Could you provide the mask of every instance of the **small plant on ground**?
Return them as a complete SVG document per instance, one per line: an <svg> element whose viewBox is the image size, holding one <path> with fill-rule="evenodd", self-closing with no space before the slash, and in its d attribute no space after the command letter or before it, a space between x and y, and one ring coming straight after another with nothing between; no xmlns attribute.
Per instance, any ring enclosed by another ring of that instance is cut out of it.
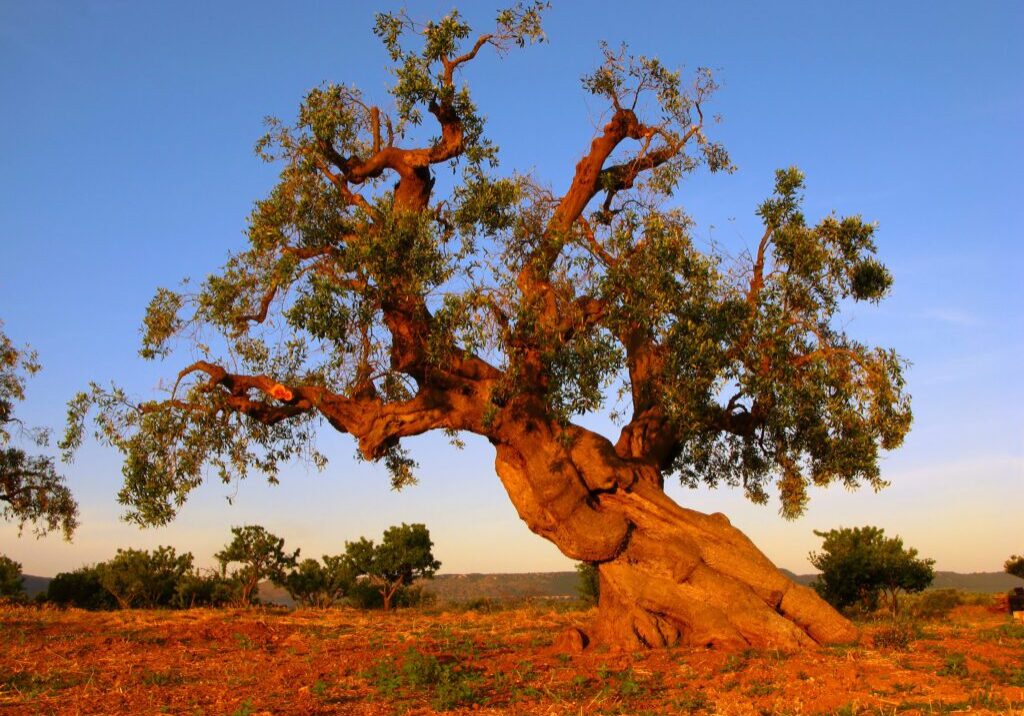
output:
<svg viewBox="0 0 1024 716"><path fill-rule="evenodd" d="M479 686L482 677L479 672L466 667L456 661L439 658L410 647L400 660L393 658L385 658L375 663L364 673L364 677L383 697L391 699L397 696L413 696L415 692L428 691L431 697L431 705L434 709L443 711L482 702Z"/></svg>
<svg viewBox="0 0 1024 716"><path fill-rule="evenodd" d="M944 660L943 666L937 673L941 676L946 676L967 677L969 674L966 662L966 658L964 654L955 652L947 655Z"/></svg>
<svg viewBox="0 0 1024 716"><path fill-rule="evenodd" d="M878 630L873 637L874 646L881 649L906 650L918 635L914 625L906 622L895 622Z"/></svg>

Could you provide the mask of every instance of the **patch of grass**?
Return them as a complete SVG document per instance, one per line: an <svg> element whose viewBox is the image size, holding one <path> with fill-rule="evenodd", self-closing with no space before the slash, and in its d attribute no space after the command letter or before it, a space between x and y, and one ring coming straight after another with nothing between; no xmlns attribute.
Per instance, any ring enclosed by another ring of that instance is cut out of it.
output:
<svg viewBox="0 0 1024 716"><path fill-rule="evenodd" d="M770 680L757 680L752 683L745 693L747 696L754 697L770 695L772 693L776 690L776 686Z"/></svg>
<svg viewBox="0 0 1024 716"><path fill-rule="evenodd" d="M674 708L680 712L714 711L715 705L703 692L697 692L675 699L673 703Z"/></svg>
<svg viewBox="0 0 1024 716"><path fill-rule="evenodd" d="M740 654L732 654L728 656L720 671L723 673L734 673L744 670L748 664L749 658L749 652L744 651Z"/></svg>
<svg viewBox="0 0 1024 716"><path fill-rule="evenodd" d="M372 665L364 674L364 678L377 690L378 694L387 698L398 696L416 696L418 692L426 692L434 709L443 711L482 702L483 698L479 688L483 679L480 671L464 666L455 660L443 660L410 647L404 654L400 661L393 658L385 658Z"/></svg>
<svg viewBox="0 0 1024 716"><path fill-rule="evenodd" d="M637 697L643 692L643 688L636 678L632 668L628 668L618 674L618 694L625 699L631 699Z"/></svg>
<svg viewBox="0 0 1024 716"><path fill-rule="evenodd" d="M990 673L1000 683L1010 686L1024 687L1024 665L1012 670L1008 670L1000 666L996 666L990 669Z"/></svg>
<svg viewBox="0 0 1024 716"><path fill-rule="evenodd" d="M251 716L255 711L251 701L247 699L241 703L237 709L231 713L231 716Z"/></svg>
<svg viewBox="0 0 1024 716"><path fill-rule="evenodd" d="M985 641L994 641L1000 643L1004 643L1008 641L1019 641L1024 642L1024 624L1014 622L1010 622L997 627L980 631L976 637Z"/></svg>
<svg viewBox="0 0 1024 716"><path fill-rule="evenodd" d="M175 669L170 669L166 671L155 671L147 669L142 672L140 678L140 682L145 685L154 687L171 686L185 683L187 680L181 672Z"/></svg>
<svg viewBox="0 0 1024 716"><path fill-rule="evenodd" d="M78 672L52 671L45 674L41 674L26 672L0 673L0 693L11 691L17 692L31 698L46 693L64 690L87 683L92 677L92 672Z"/></svg>
<svg viewBox="0 0 1024 716"><path fill-rule="evenodd" d="M144 630L127 630L119 633L121 637L130 642L141 644L156 646L165 646L168 642L168 638L164 636L156 635L148 633Z"/></svg>
<svg viewBox="0 0 1024 716"><path fill-rule="evenodd" d="M244 650L251 650L255 648L255 645L252 639L247 635L240 632L235 632L233 635L235 642L239 649Z"/></svg>
<svg viewBox="0 0 1024 716"><path fill-rule="evenodd" d="M322 679L318 679L310 688L310 693L319 700L325 700L328 689L328 685Z"/></svg>
<svg viewBox="0 0 1024 716"><path fill-rule="evenodd" d="M962 678L967 677L969 674L967 667L965 654L954 652L947 655L944 660L942 668L936 673L941 676L954 676Z"/></svg>

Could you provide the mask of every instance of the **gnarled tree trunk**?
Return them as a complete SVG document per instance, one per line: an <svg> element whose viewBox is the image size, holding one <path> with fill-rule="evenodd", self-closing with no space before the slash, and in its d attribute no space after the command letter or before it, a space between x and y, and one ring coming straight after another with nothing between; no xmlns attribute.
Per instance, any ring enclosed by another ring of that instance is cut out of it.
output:
<svg viewBox="0 0 1024 716"><path fill-rule="evenodd" d="M546 426L534 423L520 442L498 444L497 471L518 511L531 530L555 543L569 558L597 563L600 576L599 614L588 635L593 642L629 648L681 645L727 648L773 648L792 650L820 644L849 642L857 638L857 629L812 591L786 578L757 547L722 514L708 515L679 506L664 493L657 470L618 459L610 444L585 430L577 432L569 445L552 438Z"/></svg>

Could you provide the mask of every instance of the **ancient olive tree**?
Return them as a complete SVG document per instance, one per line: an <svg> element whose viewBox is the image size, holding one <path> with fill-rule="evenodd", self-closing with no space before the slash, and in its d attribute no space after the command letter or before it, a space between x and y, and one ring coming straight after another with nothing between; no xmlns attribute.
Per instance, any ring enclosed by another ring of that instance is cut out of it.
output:
<svg viewBox="0 0 1024 716"><path fill-rule="evenodd" d="M210 465L226 481L256 469L274 478L280 462L299 455L322 460L310 446L320 420L356 438L363 457L385 463L395 488L414 483L415 464L401 440L433 430L481 435L494 446L496 471L525 524L573 559L600 565L600 611L592 636L621 644L775 645L784 648L851 639L856 630L811 590L794 585L721 514L705 515L677 505L662 489L670 475L691 486L730 484L761 504L775 485L785 517L801 514L810 485L881 486L877 454L900 445L912 419L897 354L860 343L845 333L837 311L850 301L878 301L891 285L890 273L875 259L874 226L858 217L831 215L812 223L801 210L804 176L794 168L777 171L774 193L756 208L764 229L748 254L728 256L695 240L694 223L674 196L681 180L700 171L731 172L727 151L709 137L705 109L717 85L708 70L686 78L654 59L604 47L602 62L581 84L604 113L565 186L547 186L536 176L501 173L482 118L463 79L479 55L541 40L540 4L501 11L494 30L476 36L457 12L421 26L403 14L379 14L375 28L395 68L388 104L341 83L308 92L293 123L272 119L257 152L280 167L280 179L249 217L248 246L196 289L158 290L147 311L141 352L145 358L169 357L183 339L198 353L163 399L135 405L121 389L94 388L73 401L66 448L81 442L85 414L97 409L99 436L125 453L122 500L131 519L150 524L168 522ZM607 400L622 425L616 438L580 426L578 417L605 409ZM442 169L459 172L450 192L434 179Z"/></svg>
<svg viewBox="0 0 1024 716"><path fill-rule="evenodd" d="M0 330L0 518L16 521L20 529L30 522L38 536L60 527L66 539L70 538L77 525L78 506L61 475L57 473L53 459L49 456L28 454L25 450L12 444L18 438L26 439L40 447L45 447L49 440L49 430L26 427L14 414L14 403L24 400L26 378L38 372L40 366L34 352L19 348Z"/></svg>

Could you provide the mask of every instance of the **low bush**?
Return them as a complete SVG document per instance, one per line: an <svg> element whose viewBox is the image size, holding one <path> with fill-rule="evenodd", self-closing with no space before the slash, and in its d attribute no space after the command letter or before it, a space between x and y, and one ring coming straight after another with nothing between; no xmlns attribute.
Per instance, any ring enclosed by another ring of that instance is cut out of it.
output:
<svg viewBox="0 0 1024 716"><path fill-rule="evenodd" d="M879 629L873 637L873 643L876 648L902 651L908 649L910 645L919 635L919 630L914 624L907 622L895 622Z"/></svg>

